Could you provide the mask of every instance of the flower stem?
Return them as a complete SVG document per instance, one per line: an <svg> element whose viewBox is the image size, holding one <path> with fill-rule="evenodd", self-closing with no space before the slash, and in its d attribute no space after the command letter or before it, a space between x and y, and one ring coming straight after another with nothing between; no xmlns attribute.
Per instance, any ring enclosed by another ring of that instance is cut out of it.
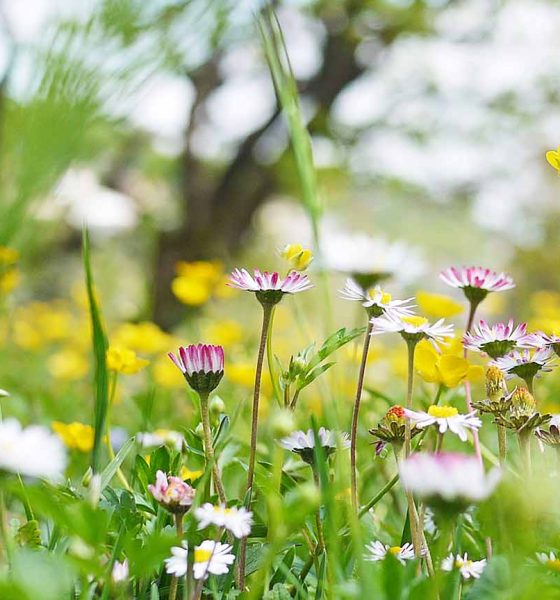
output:
<svg viewBox="0 0 560 600"><path fill-rule="evenodd" d="M256 451L258 428L258 415L261 383L264 358L269 328L271 324L273 313L273 305L262 303L263 315L261 334L256 367L252 411L252 418L250 448L247 479L246 492L245 496L250 504L251 495L253 486ZM246 537L241 540L238 568L239 568L239 584L242 592L244 588L246 555L248 538Z"/></svg>
<svg viewBox="0 0 560 600"><path fill-rule="evenodd" d="M214 485L221 503L225 505L227 501L218 466L215 457L210 423L208 401L208 394L199 393L201 412L201 418L203 427L205 456L207 464L212 466L212 470Z"/></svg>
<svg viewBox="0 0 560 600"><path fill-rule="evenodd" d="M274 305L271 310L271 314L268 325L266 345L266 351L268 370L272 385L273 393L279 405L281 405L282 398L282 394L279 387L274 361L274 357L272 349L272 326L275 307Z"/></svg>
<svg viewBox="0 0 560 600"><path fill-rule="evenodd" d="M359 503L357 483L356 464L356 456L357 434L359 415L359 411L367 361L373 325L369 320L364 341L356 391L353 410L351 430L351 445L350 449L351 469L351 492L354 511L358 510Z"/></svg>
<svg viewBox="0 0 560 600"><path fill-rule="evenodd" d="M531 431L523 431L518 433L518 437L521 454L522 463L526 474L530 476L532 468L531 453Z"/></svg>
<svg viewBox="0 0 560 600"><path fill-rule="evenodd" d="M533 375L526 377L524 380L526 384L528 390L534 397L534 375Z"/></svg>
<svg viewBox="0 0 560 600"><path fill-rule="evenodd" d="M466 333L470 332L474 321L476 310L480 301L471 301L470 302L469 314L466 329ZM482 457L479 436L478 432L475 428L473 431L473 443L476 456L480 464L482 465ZM467 408L469 413L473 411L470 381L465 378L464 385ZM468 350L464 347L464 358L467 359L468 355Z"/></svg>
<svg viewBox="0 0 560 600"><path fill-rule="evenodd" d="M316 555L321 554L325 548L325 543L320 511L320 505L316 512L315 518L316 516L317 540ZM319 490L321 489L321 484L319 474L315 465L312 465L313 478L315 483Z"/></svg>
<svg viewBox="0 0 560 600"><path fill-rule="evenodd" d="M171 580L169 591L168 600L176 600L178 585L178 576L173 576ZM182 538L183 534L183 514L179 513L174 515L175 519L175 524L177 533L177 537Z"/></svg>
<svg viewBox="0 0 560 600"><path fill-rule="evenodd" d="M506 429L504 426L497 424L498 445L499 453L500 466L504 466L506 462L507 450L507 438Z"/></svg>
<svg viewBox="0 0 560 600"><path fill-rule="evenodd" d="M109 396L109 401L106 414L106 421L105 425L106 429L106 433L105 437L108 454L111 461L115 460L115 454L112 446L110 433L111 431L110 419L111 415L111 410L115 400L117 385L118 373L115 372L112 379ZM132 489L122 470L120 467L117 467L116 474L126 490L132 491Z"/></svg>

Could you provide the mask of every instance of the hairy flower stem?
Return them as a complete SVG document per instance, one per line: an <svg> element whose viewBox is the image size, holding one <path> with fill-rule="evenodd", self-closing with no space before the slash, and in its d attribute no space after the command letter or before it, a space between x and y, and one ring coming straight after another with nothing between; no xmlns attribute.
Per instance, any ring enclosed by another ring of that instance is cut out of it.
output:
<svg viewBox="0 0 560 600"><path fill-rule="evenodd" d="M356 467L356 457L357 435L361 397L363 388L366 367L373 325L369 320L364 341L356 391L353 410L351 430L351 445L350 449L351 469L351 492L354 511L358 510L359 504Z"/></svg>
<svg viewBox="0 0 560 600"><path fill-rule="evenodd" d="M176 600L178 585L178 580L179 580L177 576L173 576L171 580L169 591L168 600ZM181 539L183 535L183 513L179 513L174 515L175 519L175 524L176 528L177 536Z"/></svg>
<svg viewBox="0 0 560 600"><path fill-rule="evenodd" d="M250 452L248 468L246 491L245 497L250 504L253 485L258 428L258 416L261 382L264 358L269 328L271 325L274 305L266 303L262 303L263 315L261 335L257 359L255 377L252 411L252 424L251 429ZM248 538L246 537L241 540L238 568L238 577L240 589L243 591L244 587L246 555Z"/></svg>
<svg viewBox="0 0 560 600"><path fill-rule="evenodd" d="M320 505L317 509L315 516L316 520L317 536L317 543L316 554L319 555L324 551L325 547L324 535L323 530L321 518ZM312 465L313 478L316 486L321 491L321 484L319 474L317 470L316 466Z"/></svg>
<svg viewBox="0 0 560 600"><path fill-rule="evenodd" d="M501 425L497 425L498 446L500 466L504 466L506 464L507 448L507 435L506 428Z"/></svg>
<svg viewBox="0 0 560 600"><path fill-rule="evenodd" d="M272 349L272 328L275 306L272 306L267 333L266 348L267 364L274 396L279 404L280 406L282 399L282 394L279 387L277 374L274 363L274 357Z"/></svg>
<svg viewBox="0 0 560 600"><path fill-rule="evenodd" d="M523 431L518 433L518 438L521 454L521 458L524 470L526 475L530 475L532 470L531 449L531 443L532 431Z"/></svg>
<svg viewBox="0 0 560 600"><path fill-rule="evenodd" d="M529 391L534 397L534 375L527 377L524 380L526 384L528 392Z"/></svg>
<svg viewBox="0 0 560 600"><path fill-rule="evenodd" d="M411 490L406 490L409 517L412 541L416 557L420 558L422 554L422 531L417 510ZM412 402L414 379L414 359L417 340L407 340L408 358L408 367L407 386L406 405L407 409L412 409ZM404 449L405 457L408 458L411 453L411 432L410 419L405 419L405 444Z"/></svg>
<svg viewBox="0 0 560 600"><path fill-rule="evenodd" d="M469 314L466 329L466 333L469 333L473 324L476 310L480 301L471 300L470 303ZM482 466L482 457L479 436L478 432L475 428L473 431L473 441L476 457ZM464 382L464 386L466 397L467 408L469 413L473 411L471 389L470 382L467 377ZM464 358L467 359L468 355L468 350L464 347Z"/></svg>
<svg viewBox="0 0 560 600"><path fill-rule="evenodd" d="M208 400L208 394L199 393L204 440L204 447L206 463L212 466L213 481L220 501L224 506L227 502L224 488L218 466L215 457L210 422Z"/></svg>

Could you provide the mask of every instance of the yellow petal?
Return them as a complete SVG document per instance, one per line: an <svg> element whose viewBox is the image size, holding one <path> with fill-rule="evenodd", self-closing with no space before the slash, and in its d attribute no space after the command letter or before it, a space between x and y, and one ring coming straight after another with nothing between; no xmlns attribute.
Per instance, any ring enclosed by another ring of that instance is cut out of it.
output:
<svg viewBox="0 0 560 600"><path fill-rule="evenodd" d="M546 152L546 158L549 164L554 168L559 171L560 171L560 149L559 147L559 151L549 150L551 151Z"/></svg>
<svg viewBox="0 0 560 600"><path fill-rule="evenodd" d="M450 388L455 387L461 383L465 378L469 370L469 365L467 360L456 356L448 355L443 355L440 360L438 366L442 382L446 387Z"/></svg>
<svg viewBox="0 0 560 600"><path fill-rule="evenodd" d="M459 314L464 311L464 306L449 296L440 294L435 294L424 291L418 291L416 297L418 305L422 311L430 316L442 318L445 317L451 317Z"/></svg>
<svg viewBox="0 0 560 600"><path fill-rule="evenodd" d="M437 368L437 363L439 359L439 355L432 345L428 343L420 342L416 348L415 357L415 367L417 372L426 382L435 383L441 383L440 373Z"/></svg>

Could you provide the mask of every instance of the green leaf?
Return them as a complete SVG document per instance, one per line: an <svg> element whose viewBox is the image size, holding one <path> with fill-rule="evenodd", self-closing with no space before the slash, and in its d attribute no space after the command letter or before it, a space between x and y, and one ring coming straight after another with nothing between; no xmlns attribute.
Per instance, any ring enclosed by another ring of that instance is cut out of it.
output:
<svg viewBox="0 0 560 600"><path fill-rule="evenodd" d="M21 546L26 546L32 548L37 548L41 546L41 535L38 521L34 520L30 520L18 528L15 538L17 544Z"/></svg>
<svg viewBox="0 0 560 600"><path fill-rule="evenodd" d="M108 388L109 377L106 363L107 341L97 301L91 265L89 235L85 228L82 236L83 248L83 259L92 331L93 352L95 364L95 375L94 379L95 387L94 422L94 443L92 451L91 466L94 473L98 473L101 459L101 451L105 429L107 413L109 407Z"/></svg>
<svg viewBox="0 0 560 600"><path fill-rule="evenodd" d="M135 443L135 438L133 437L125 442L113 460L105 468L101 474L101 486L100 491L102 492L107 486L115 475L117 471L133 448Z"/></svg>
<svg viewBox="0 0 560 600"><path fill-rule="evenodd" d="M323 365L318 366L307 374L304 380L298 386L298 390L302 390L314 381L318 377L325 372L334 365L337 363L333 362L330 362Z"/></svg>

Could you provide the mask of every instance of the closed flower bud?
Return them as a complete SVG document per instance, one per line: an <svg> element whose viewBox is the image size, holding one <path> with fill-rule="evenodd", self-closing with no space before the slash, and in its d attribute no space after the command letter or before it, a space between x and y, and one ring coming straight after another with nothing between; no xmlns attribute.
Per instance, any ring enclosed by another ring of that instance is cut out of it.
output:
<svg viewBox="0 0 560 600"><path fill-rule="evenodd" d="M532 394L524 387L519 387L511 394L512 412L515 416L532 416L536 411L536 402Z"/></svg>
<svg viewBox="0 0 560 600"><path fill-rule="evenodd" d="M209 409L212 414L217 415L221 414L225 412L225 404L223 400L218 396L213 396L209 404Z"/></svg>
<svg viewBox="0 0 560 600"><path fill-rule="evenodd" d="M405 425L405 411L403 407L399 405L395 405L388 410L384 418L384 419L387 424L393 423L397 423L399 425Z"/></svg>
<svg viewBox="0 0 560 600"><path fill-rule="evenodd" d="M486 392L488 397L491 402L497 402L502 398L507 395L507 388L504 376L501 370L495 366L490 366L486 372Z"/></svg>
<svg viewBox="0 0 560 600"><path fill-rule="evenodd" d="M217 387L224 374L224 352L222 347L218 346L203 344L198 344L179 348L178 357L172 353L168 353L170 358L176 366L180 369L191 388L200 394L207 395Z"/></svg>
<svg viewBox="0 0 560 600"><path fill-rule="evenodd" d="M278 410L272 417L270 422L271 424L271 432L274 438L284 438L294 431L296 424L292 411L286 410Z"/></svg>

